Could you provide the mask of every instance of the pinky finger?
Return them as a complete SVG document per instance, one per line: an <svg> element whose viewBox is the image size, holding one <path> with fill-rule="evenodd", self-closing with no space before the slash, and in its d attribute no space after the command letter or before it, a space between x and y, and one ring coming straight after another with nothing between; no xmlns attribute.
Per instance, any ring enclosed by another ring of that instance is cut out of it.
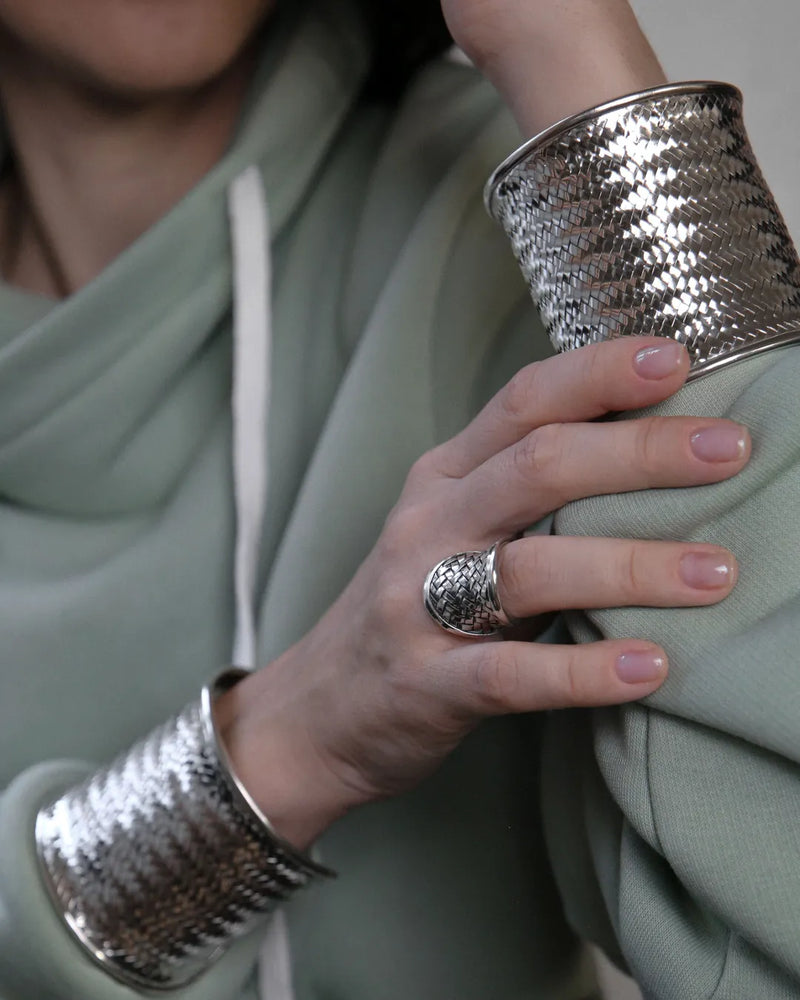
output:
<svg viewBox="0 0 800 1000"><path fill-rule="evenodd" d="M608 640L579 645L552 645L511 641L463 646L452 653L456 669L461 675L460 689L466 711L480 717L560 708L602 706L624 703L642 698L656 690L666 677L668 666L666 653L655 644L639 640Z"/></svg>

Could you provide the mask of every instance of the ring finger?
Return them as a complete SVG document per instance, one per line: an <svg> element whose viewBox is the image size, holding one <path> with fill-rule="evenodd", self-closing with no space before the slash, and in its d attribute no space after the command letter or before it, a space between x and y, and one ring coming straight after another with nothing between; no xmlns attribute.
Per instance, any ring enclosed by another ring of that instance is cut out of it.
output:
<svg viewBox="0 0 800 1000"><path fill-rule="evenodd" d="M737 566L734 556L727 550L714 545L582 537L533 536L508 543L498 553L498 592L503 608L511 618L523 619L555 610L630 606L671 607L708 605L719 601L728 594L736 582Z"/></svg>

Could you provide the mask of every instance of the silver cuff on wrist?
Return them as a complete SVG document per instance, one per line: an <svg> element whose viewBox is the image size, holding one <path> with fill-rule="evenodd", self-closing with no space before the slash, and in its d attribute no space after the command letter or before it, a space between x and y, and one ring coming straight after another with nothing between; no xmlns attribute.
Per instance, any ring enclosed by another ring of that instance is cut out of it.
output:
<svg viewBox="0 0 800 1000"><path fill-rule="evenodd" d="M522 146L492 174L485 191L487 209L504 227L554 347L560 351L626 335L661 335L685 343L692 357L692 375L708 372L740 358L800 340L800 262L782 217L761 174L743 127L741 92L728 84L700 82L668 85L621 98L562 121Z"/></svg>
<svg viewBox="0 0 800 1000"><path fill-rule="evenodd" d="M98 771L39 812L35 833L37 850L48 889L60 913L89 954L111 974L136 989L167 990L187 985L221 955L230 941L248 932L278 903L317 874L332 874L280 840L233 774L218 735L213 712L213 697L243 677L244 671L227 671L193 704L107 767Z"/></svg>

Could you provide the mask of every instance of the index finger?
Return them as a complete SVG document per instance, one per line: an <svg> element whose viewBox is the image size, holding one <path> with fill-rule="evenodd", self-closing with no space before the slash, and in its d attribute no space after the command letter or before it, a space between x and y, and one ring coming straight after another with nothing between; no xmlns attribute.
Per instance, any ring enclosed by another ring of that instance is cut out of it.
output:
<svg viewBox="0 0 800 1000"><path fill-rule="evenodd" d="M522 369L489 402L466 428L432 453L437 468L444 475L461 479L492 456L519 441L534 429L548 424L591 420L610 412L638 409L662 401L682 386L689 372L689 357L685 347L668 338L625 337L603 343L590 345L534 363Z"/></svg>

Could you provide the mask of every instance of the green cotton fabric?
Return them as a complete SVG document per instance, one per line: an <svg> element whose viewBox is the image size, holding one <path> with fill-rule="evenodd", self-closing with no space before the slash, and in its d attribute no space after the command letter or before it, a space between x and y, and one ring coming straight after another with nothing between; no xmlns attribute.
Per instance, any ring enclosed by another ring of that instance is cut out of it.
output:
<svg viewBox="0 0 800 1000"><path fill-rule="evenodd" d="M738 557L741 575L734 591L720 606L697 609L612 609L571 616L568 624L576 640L640 635L662 643L671 661L668 681L645 704L551 716L544 766L548 841L569 919L582 935L598 941L629 968L650 1000L789 1000L800 997L800 520L796 512L800 467L800 350L789 348L736 364L695 381L652 412L729 417L749 427L754 441L752 461L738 477L717 485L597 498L570 505L555 518L559 533L699 540L728 546Z"/></svg>
<svg viewBox="0 0 800 1000"><path fill-rule="evenodd" d="M373 543L415 457L460 429L489 395L523 364L550 352L503 237L482 210L481 185L519 138L490 88L471 69L442 59L423 70L394 108L363 97L370 56L360 23L344 0L289 5L270 29L250 98L230 151L182 202L83 291L60 303L0 287L0 788L0 1000L133 1000L138 994L108 977L76 944L48 901L33 851L33 821L39 805L136 740L189 700L229 659L233 632L231 432L231 263L226 198L229 184L251 164L259 168L270 210L274 281L272 402L264 440L272 473L259 570L259 660L266 663L302 635L339 593ZM361 810L332 827L318 847L341 877L301 895L287 907L296 1000L588 1000L596 988L573 927L629 967L650 1000L783 1000L800 997L800 715L796 680L800 643L800 523L795 510L800 463L800 350L787 349L700 379L658 410L731 416L751 427L754 459L738 478L716 486L597 498L567 507L555 521L561 533L701 539L729 545L741 560L740 585L719 608L614 610L571 615L566 623L579 642L605 634L644 636L664 643L672 668L665 687L644 705L548 717L510 719L488 722L416 793ZM178 1000L255 1000L259 934L238 943Z"/></svg>
<svg viewBox="0 0 800 1000"><path fill-rule="evenodd" d="M370 57L360 25L343 0L290 6L268 33L258 75L232 149L186 198L87 287L60 304L0 286L0 787L0 1000L129 1000L137 994L109 977L84 954L53 911L37 870L32 834L37 807L177 711L229 660L232 640L231 266L226 197L229 184L251 163L260 169L270 210L274 272L273 393L265 441L272 473L260 564L259 660L266 662L304 633L338 594L373 543L415 457L462 427L484 399L523 363L549 351L502 235L485 215L480 193L487 174L519 139L492 91L468 68L443 59L425 69L394 108L361 97ZM498 721L482 729L419 793L355 814L329 832L319 850L342 877L310 891L288 910L297 1000L486 1000L582 1000L594 989L579 946L563 920L540 833L538 774L539 720ZM238 943L196 984L175 994L182 1000L240 1000L255 997L257 935Z"/></svg>

